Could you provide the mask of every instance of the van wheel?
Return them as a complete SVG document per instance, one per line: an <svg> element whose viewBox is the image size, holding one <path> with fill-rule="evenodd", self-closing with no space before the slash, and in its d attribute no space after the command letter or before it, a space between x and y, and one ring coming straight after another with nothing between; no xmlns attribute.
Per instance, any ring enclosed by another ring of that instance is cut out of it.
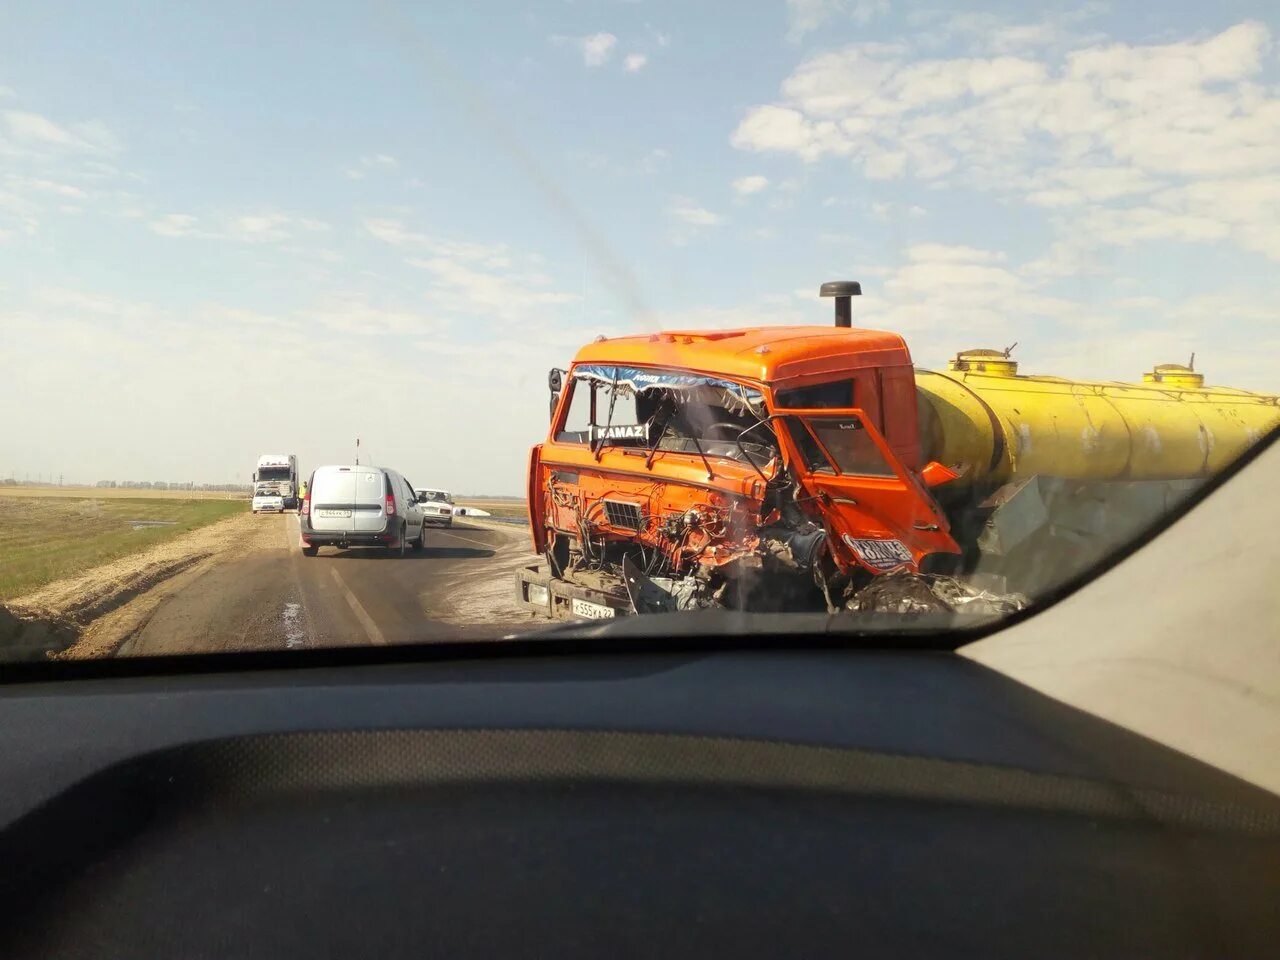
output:
<svg viewBox="0 0 1280 960"><path fill-rule="evenodd" d="M318 555L318 546L303 546L302 551L303 555L309 557L314 557Z"/></svg>
<svg viewBox="0 0 1280 960"><path fill-rule="evenodd" d="M411 542L411 547L414 552L421 552L425 546L426 525L424 520L420 527L419 536Z"/></svg>
<svg viewBox="0 0 1280 960"><path fill-rule="evenodd" d="M400 532L397 557L403 558L406 556L408 547L407 532L407 524L402 524Z"/></svg>

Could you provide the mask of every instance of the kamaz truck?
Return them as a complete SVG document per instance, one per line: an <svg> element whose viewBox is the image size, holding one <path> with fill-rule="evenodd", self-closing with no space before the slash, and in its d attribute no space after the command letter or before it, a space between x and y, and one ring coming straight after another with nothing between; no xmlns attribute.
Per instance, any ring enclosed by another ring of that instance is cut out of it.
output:
<svg viewBox="0 0 1280 960"><path fill-rule="evenodd" d="M254 513L297 509L298 505L298 476L296 455L264 454L258 460L254 476L252 507Z"/></svg>
<svg viewBox="0 0 1280 960"><path fill-rule="evenodd" d="M596 340L581 349L568 369L550 371L551 428L529 455L527 490L533 545L542 562L517 571L518 599L529 611L557 618L608 618L627 613L722 608L763 611L949 608L980 598L973 608L1002 610L1000 598L1048 591L1128 539L1280 423L1278 397L1207 385L1191 365L1157 365L1137 383L1093 382L1021 374L1009 351L981 349L958 352L943 372L917 369L900 334L851 327L850 298L861 291L855 282L824 283L820 294L836 298L836 325L716 330L680 330ZM885 600L882 586L892 574L896 592Z"/></svg>

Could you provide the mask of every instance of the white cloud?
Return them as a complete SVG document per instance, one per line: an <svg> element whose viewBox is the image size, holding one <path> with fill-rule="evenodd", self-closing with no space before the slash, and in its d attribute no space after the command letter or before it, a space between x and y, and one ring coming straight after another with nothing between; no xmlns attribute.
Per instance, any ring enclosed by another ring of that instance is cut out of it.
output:
<svg viewBox="0 0 1280 960"><path fill-rule="evenodd" d="M362 335L430 335L442 332L448 324L438 318L406 310L391 310L374 307L361 299L329 303L306 312L307 321L317 323L331 330Z"/></svg>
<svg viewBox="0 0 1280 960"><path fill-rule="evenodd" d="M406 256L406 263L425 272L431 278L425 297L444 313L513 321L530 319L540 308L571 303L580 299L578 295L554 289L551 279L537 268L537 258L518 254L506 245L436 237L410 229L395 219L371 219L364 220L364 226L374 237L400 249Z"/></svg>
<svg viewBox="0 0 1280 960"><path fill-rule="evenodd" d="M328 224L315 219L270 212L218 218L214 223L186 213L171 213L152 219L148 224L150 229L161 236L229 240L248 244L277 243L289 240L301 233L312 233L328 230Z"/></svg>
<svg viewBox="0 0 1280 960"><path fill-rule="evenodd" d="M753 108L734 131L731 141L736 148L760 151L788 152L797 154L806 161L818 160L826 153L850 152L850 148L838 142L839 132L835 125L830 123L812 124L803 113L796 109L770 105Z"/></svg>
<svg viewBox="0 0 1280 960"><path fill-rule="evenodd" d="M414 232L408 229L399 221L391 219L371 218L366 218L363 222L365 229L376 238L390 244L399 245L422 243L430 241L426 235Z"/></svg>
<svg viewBox="0 0 1280 960"><path fill-rule="evenodd" d="M86 293L82 291L63 287L44 287L36 291L35 298L41 304L81 314L91 314L121 320L146 320L155 318L159 312L150 304L101 293Z"/></svg>
<svg viewBox="0 0 1280 960"><path fill-rule="evenodd" d="M347 178L354 181L363 180L371 170L382 170L386 171L398 169L399 163L397 158L391 155L382 153L361 156L358 160L356 166L349 168L344 171Z"/></svg>
<svg viewBox="0 0 1280 960"><path fill-rule="evenodd" d="M972 49L986 53L1025 53L1039 48L1077 46L1099 40L1098 34L1081 31L1082 26L1107 11L1107 4L1100 2L1083 2L1062 12L1046 11L1044 19L1031 23L1015 23L993 13L965 11L953 14L929 33L941 41L959 40L966 42Z"/></svg>
<svg viewBox="0 0 1280 960"><path fill-rule="evenodd" d="M887 13L890 7L888 0L787 0L790 27L788 37L796 42L834 16L845 16L857 25L862 26Z"/></svg>
<svg viewBox="0 0 1280 960"><path fill-rule="evenodd" d="M648 174L652 174L665 167L670 158L670 152L661 148L655 148L647 153L640 161L639 166L642 173Z"/></svg>
<svg viewBox="0 0 1280 960"><path fill-rule="evenodd" d="M114 133L101 121L93 120L66 125L58 123L40 114L13 110L3 113L11 137L20 145L58 148L67 150L102 153L116 153L120 148L120 142Z"/></svg>
<svg viewBox="0 0 1280 960"><path fill-rule="evenodd" d="M610 33L601 32L582 38L578 41L585 65L590 68L599 67L609 60L617 43L617 37Z"/></svg>
<svg viewBox="0 0 1280 960"><path fill-rule="evenodd" d="M631 53L626 56L624 60L624 70L629 73L636 73L645 67L648 61L647 55L640 53Z"/></svg>
<svg viewBox="0 0 1280 960"><path fill-rule="evenodd" d="M533 271L515 272L505 269L485 269L464 258L437 256L424 259L411 259L409 263L427 272L432 278L433 284L426 296L429 300L448 312L511 322L530 318L540 307L569 304L579 299L577 294L549 289L550 281L545 275Z"/></svg>
<svg viewBox="0 0 1280 960"><path fill-rule="evenodd" d="M1026 51L1061 35L1061 31L1021 29L1006 45L1025 54L935 59L920 55L917 44L859 43L808 58L783 82L779 101L750 108L730 138L738 149L790 154L809 164L827 158L847 158L869 179L914 179L932 184L960 183L1063 213L1061 228L1066 233L1095 229L1097 241L1124 244L1153 238L1194 242L1226 240L1280 260L1280 226L1270 185L1280 168L1280 96L1258 82L1273 39L1265 24L1248 20L1209 38L1153 45L1093 44L1061 53Z"/></svg>
<svg viewBox="0 0 1280 960"><path fill-rule="evenodd" d="M16 228L28 236L36 233L39 227L39 207L27 197L9 191L0 191L0 217L10 225L5 230L11 235Z"/></svg>
<svg viewBox="0 0 1280 960"><path fill-rule="evenodd" d="M908 247L906 251L907 260L918 262L973 263L994 263L1006 261L1007 257L1003 251L991 251L960 245L947 245L935 243L922 243Z"/></svg>
<svg viewBox="0 0 1280 960"><path fill-rule="evenodd" d="M287 239L290 235L288 228L291 219L281 214L250 214L236 217L229 224L231 237L249 243L269 242Z"/></svg>
<svg viewBox="0 0 1280 960"><path fill-rule="evenodd" d="M758 193L766 189L769 184L768 178L762 175L749 175L737 179L732 182L732 187L738 195L743 196Z"/></svg>
<svg viewBox="0 0 1280 960"><path fill-rule="evenodd" d="M152 231L162 236L173 237L196 236L205 235L198 228L198 218L188 214L170 213L151 221L148 225Z"/></svg>
<svg viewBox="0 0 1280 960"><path fill-rule="evenodd" d="M511 265L511 250L504 244L494 244L455 240L437 237L412 230L398 220L382 218L366 218L363 222L365 229L376 238L391 245L404 248L406 253L420 257L425 254L452 259L475 262L491 268L499 268Z"/></svg>
<svg viewBox="0 0 1280 960"><path fill-rule="evenodd" d="M63 183L42 178L25 177L11 174L5 177L6 182L11 188L55 195L59 197L71 199L85 199L88 195L85 190L70 184Z"/></svg>
<svg viewBox="0 0 1280 960"><path fill-rule="evenodd" d="M723 218L699 205L695 200L685 197L675 197L668 207L668 214L676 220L684 224L697 227L715 226L723 222Z"/></svg>

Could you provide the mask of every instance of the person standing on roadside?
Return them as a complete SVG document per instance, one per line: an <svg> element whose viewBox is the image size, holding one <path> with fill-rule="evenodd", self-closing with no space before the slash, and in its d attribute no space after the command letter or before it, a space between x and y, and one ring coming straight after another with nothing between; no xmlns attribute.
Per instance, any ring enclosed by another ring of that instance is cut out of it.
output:
<svg viewBox="0 0 1280 960"><path fill-rule="evenodd" d="M298 510L301 511L302 502L307 498L308 488L307 481L304 479L299 483L298 498Z"/></svg>

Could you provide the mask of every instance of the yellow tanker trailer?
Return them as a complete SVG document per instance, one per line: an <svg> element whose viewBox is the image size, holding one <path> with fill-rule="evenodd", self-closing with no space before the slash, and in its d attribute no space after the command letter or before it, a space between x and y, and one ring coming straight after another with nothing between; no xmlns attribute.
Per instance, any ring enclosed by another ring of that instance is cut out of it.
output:
<svg viewBox="0 0 1280 960"><path fill-rule="evenodd" d="M1056 377L1018 375L1016 362L1003 351L973 350L959 353L944 372L916 370L922 461L936 460L959 472L960 478L937 490L961 534L957 539L977 546L964 560L967 568L997 571L1009 577L1011 586L1041 591L1139 532L1207 478L1221 470L1280 423L1280 397L1205 385L1203 375L1186 365L1158 365L1138 383L1072 381Z"/></svg>

